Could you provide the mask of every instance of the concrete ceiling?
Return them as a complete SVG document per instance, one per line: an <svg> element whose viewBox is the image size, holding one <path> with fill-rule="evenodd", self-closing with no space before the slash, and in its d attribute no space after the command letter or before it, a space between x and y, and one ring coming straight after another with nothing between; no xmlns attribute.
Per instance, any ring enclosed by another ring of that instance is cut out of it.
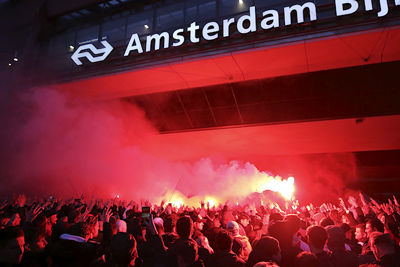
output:
<svg viewBox="0 0 400 267"><path fill-rule="evenodd" d="M394 116L368 117L362 120L350 119L321 121L263 126L218 129L201 131L165 134L156 134L145 139L141 143L141 149L159 157L171 160L194 159L211 156L221 156L228 159L235 159L259 161L266 155L294 155L314 153L335 153L361 151L390 150L400 149L400 115Z"/></svg>

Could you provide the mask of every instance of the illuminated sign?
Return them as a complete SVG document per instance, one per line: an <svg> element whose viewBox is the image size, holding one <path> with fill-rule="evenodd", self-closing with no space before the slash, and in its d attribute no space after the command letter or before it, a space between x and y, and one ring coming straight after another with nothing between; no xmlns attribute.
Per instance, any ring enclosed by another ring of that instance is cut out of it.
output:
<svg viewBox="0 0 400 267"><path fill-rule="evenodd" d="M264 30L280 27L279 14L277 10L272 9L264 11L259 26L257 23L256 6L251 6L247 14L240 16L237 20L233 18L224 19L221 24L214 22L208 22L202 28L195 22L191 23L189 27L176 29L172 34L165 32L146 36L145 42L143 45L137 33L132 34L125 50L124 55L126 57L134 53L140 54L161 49L161 48L178 47L184 44L186 40L186 35L191 43L199 43L201 39L208 41L212 41L221 37L226 38L230 36L231 29L235 27L240 34L247 34L252 32L256 32L258 27ZM307 2L301 5L297 4L292 6L284 7L283 12L283 21L285 27L294 24L304 23L306 21L317 21L317 8L313 2ZM82 64L79 58L85 58L92 62L97 62L102 61L110 54L113 49L111 45L106 41L101 41L104 47L99 49L90 43L79 47L71 57L74 62L78 65ZM360 4L355 0L335 0L336 16L340 16L351 15L360 9ZM382 17L388 14L389 10L388 0L379 0L379 10L377 10L377 16ZM364 7L366 11L370 11L374 10L372 0L364 0ZM392 0L396 6L400 6L400 0ZM85 50L90 50L94 55ZM373 4L377 7L377 2Z"/></svg>
<svg viewBox="0 0 400 267"><path fill-rule="evenodd" d="M110 54L113 49L113 48L108 42L104 40L105 41L101 41L101 44L105 47L100 49L96 48L93 44L86 44L79 47L71 57L74 62L78 65L82 65L82 63L79 59L84 57L86 58L91 62L97 62L105 60L108 55ZM88 52L81 52L84 51L89 50L96 56L92 56L92 54Z"/></svg>

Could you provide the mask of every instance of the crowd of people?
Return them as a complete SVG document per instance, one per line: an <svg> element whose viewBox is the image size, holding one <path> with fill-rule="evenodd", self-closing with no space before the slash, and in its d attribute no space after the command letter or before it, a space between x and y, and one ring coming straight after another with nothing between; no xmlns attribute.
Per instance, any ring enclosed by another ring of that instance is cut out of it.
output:
<svg viewBox="0 0 400 267"><path fill-rule="evenodd" d="M4 201L0 206L0 266L66 266L70 267L87 266L125 266L175 266L179 267L192 266L206 267L229 266L327 267L380 266L388 267L400 266L399 244L400 206L395 197L381 203L360 194L344 200L339 199L337 204L308 205L303 207L292 205L283 208L278 205L221 205L216 208L202 202L199 208L183 206L177 207L168 202L153 206L148 203L127 203L118 199L114 199L107 202L93 199L87 201L84 197L68 200L51 199L37 200L27 200L23 194L10 201Z"/></svg>

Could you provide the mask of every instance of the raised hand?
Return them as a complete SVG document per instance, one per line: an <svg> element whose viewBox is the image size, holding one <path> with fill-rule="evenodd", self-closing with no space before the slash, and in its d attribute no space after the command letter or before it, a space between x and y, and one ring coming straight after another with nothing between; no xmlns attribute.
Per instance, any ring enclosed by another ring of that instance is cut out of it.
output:
<svg viewBox="0 0 400 267"><path fill-rule="evenodd" d="M166 201L167 200L163 199L160 204L160 207L164 208L166 203Z"/></svg>
<svg viewBox="0 0 400 267"><path fill-rule="evenodd" d="M380 204L374 199L371 197L370 198L371 202L375 207L380 208Z"/></svg>
<svg viewBox="0 0 400 267"><path fill-rule="evenodd" d="M383 203L381 206L382 210L388 215L392 215L394 212L394 210L390 204Z"/></svg>
<svg viewBox="0 0 400 267"><path fill-rule="evenodd" d="M328 210L331 211L336 209L336 208L332 203L328 203L327 206Z"/></svg>
<svg viewBox="0 0 400 267"><path fill-rule="evenodd" d="M399 204L395 196L393 195L394 204L397 206L399 206Z"/></svg>
<svg viewBox="0 0 400 267"><path fill-rule="evenodd" d="M4 208L4 207L8 205L8 201L6 200L4 200L0 205L0 210Z"/></svg>
<svg viewBox="0 0 400 267"><path fill-rule="evenodd" d="M112 209L110 207L106 206L104 209L100 218L101 218L101 221L106 222L108 223L112 214Z"/></svg>
<svg viewBox="0 0 400 267"><path fill-rule="evenodd" d="M325 213L328 211L328 210L325 203L323 203L320 207L320 212Z"/></svg>
<svg viewBox="0 0 400 267"><path fill-rule="evenodd" d="M95 204L95 200L93 196L89 204L86 208L85 212L80 216L79 222L83 222L87 219L89 214L92 210ZM83 204L81 208L85 207L84 206Z"/></svg>
<svg viewBox="0 0 400 267"><path fill-rule="evenodd" d="M89 214L90 211L91 212L96 203L96 202L94 195L91 199L91 200L87 209Z"/></svg>
<svg viewBox="0 0 400 267"><path fill-rule="evenodd" d="M30 208L31 209L27 211L26 216L26 221L28 222L32 222L42 211L42 209L40 205L34 205Z"/></svg>
<svg viewBox="0 0 400 267"><path fill-rule="evenodd" d="M359 206L358 205L357 201L353 196L349 196L348 201L352 206L353 207L355 208Z"/></svg>
<svg viewBox="0 0 400 267"><path fill-rule="evenodd" d="M360 192L359 195L360 201L361 201L363 205L367 205L367 202L363 194Z"/></svg>

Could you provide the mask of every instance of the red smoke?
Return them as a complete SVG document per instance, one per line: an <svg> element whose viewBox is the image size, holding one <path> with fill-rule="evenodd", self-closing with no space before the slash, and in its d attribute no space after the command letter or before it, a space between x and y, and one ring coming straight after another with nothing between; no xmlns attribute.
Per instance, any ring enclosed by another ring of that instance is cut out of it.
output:
<svg viewBox="0 0 400 267"><path fill-rule="evenodd" d="M93 103L78 103L70 101L58 92L45 89L35 89L11 102L2 120L10 127L2 130L2 140L4 149L1 155L4 186L0 189L0 195L23 192L32 195L46 196L53 195L64 197L78 196L82 194L109 197L119 195L123 198L146 199L158 201L163 197L171 199L177 190L186 196L217 197L221 201L243 197L255 191L254 186L262 174L253 164L244 162L253 161L257 166L286 178L292 175L296 177L297 197L307 200L322 200L331 199L344 192L346 178L354 181L356 168L352 154L261 157L253 159L239 158L237 160L230 155L222 155L217 151L210 151L209 158L185 159L170 161L158 157L143 150L157 132L146 119L144 112L132 105L119 100ZM190 155L195 155L201 144L194 144ZM181 150L178 140L173 146L177 151ZM158 146L159 151L166 148ZM175 153L169 149L170 154ZM167 147L171 149L170 143Z"/></svg>

